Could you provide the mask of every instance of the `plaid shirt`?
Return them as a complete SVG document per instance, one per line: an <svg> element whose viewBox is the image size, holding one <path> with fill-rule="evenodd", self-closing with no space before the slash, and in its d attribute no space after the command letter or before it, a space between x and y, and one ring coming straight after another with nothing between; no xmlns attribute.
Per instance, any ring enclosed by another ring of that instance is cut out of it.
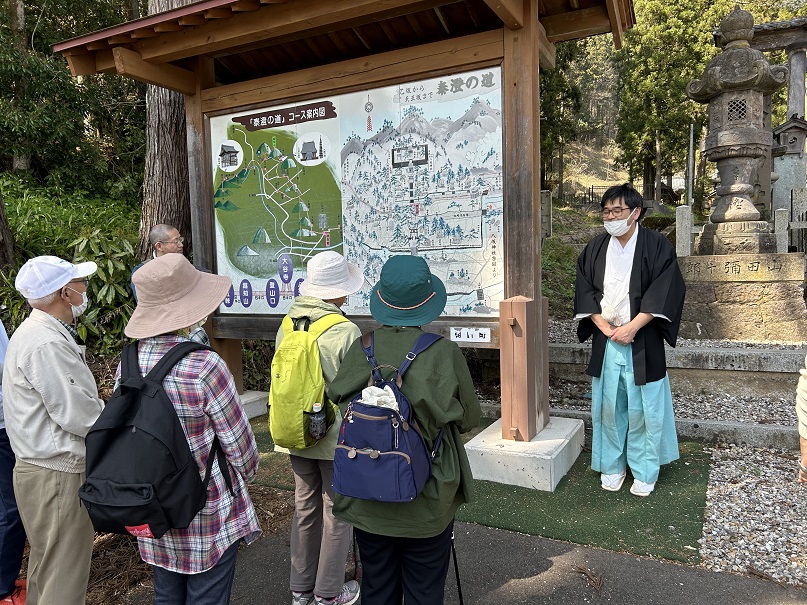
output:
<svg viewBox="0 0 807 605"><path fill-rule="evenodd" d="M191 574L203 572L213 567L226 549L243 537L248 544L257 538L261 529L245 484L254 478L258 467L259 454L251 427L245 414L230 371L219 355L208 351L195 351L184 358L172 369L163 382L163 387L175 408L202 478L205 474L207 460L214 436L218 437L229 463L235 498L229 493L217 463L213 465L206 504L187 529L171 529L161 539L137 538L141 557L146 562L178 573ZM139 348L140 370L144 376L174 344L188 340L174 333L141 340ZM119 365L115 378L121 373Z"/></svg>

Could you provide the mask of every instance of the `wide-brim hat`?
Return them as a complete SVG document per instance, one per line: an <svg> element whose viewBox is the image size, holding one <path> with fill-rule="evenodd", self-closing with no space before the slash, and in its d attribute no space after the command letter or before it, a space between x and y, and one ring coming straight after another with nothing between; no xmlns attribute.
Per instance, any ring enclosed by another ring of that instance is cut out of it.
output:
<svg viewBox="0 0 807 605"><path fill-rule="evenodd" d="M317 254L308 261L306 277L299 287L300 295L315 297L325 300L338 299L354 293L362 288L364 281L363 273L359 267L350 263L340 254L334 251L325 251Z"/></svg>
<svg viewBox="0 0 807 605"><path fill-rule="evenodd" d="M231 278L198 271L182 254L169 253L147 262L133 274L132 279L137 295L137 305L124 331L128 337L141 339L168 333L196 324L215 311L225 298L231 286Z"/></svg>
<svg viewBox="0 0 807 605"><path fill-rule="evenodd" d="M374 319L383 325L398 326L420 326L431 322L443 312L447 299L446 289L443 283L438 277L431 273L427 264L423 258L416 256L403 255L390 257L382 268L380 278L371 291L370 311Z"/></svg>
<svg viewBox="0 0 807 605"><path fill-rule="evenodd" d="M56 292L73 280L88 277L97 271L97 263L90 261L74 264L55 256L46 255L29 259L20 269L15 280L15 287L27 300L35 300Z"/></svg>

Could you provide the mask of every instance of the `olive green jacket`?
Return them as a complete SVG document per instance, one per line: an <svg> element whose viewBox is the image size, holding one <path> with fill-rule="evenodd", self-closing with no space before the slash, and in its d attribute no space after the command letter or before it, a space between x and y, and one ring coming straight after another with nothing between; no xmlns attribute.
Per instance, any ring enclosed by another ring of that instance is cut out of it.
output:
<svg viewBox="0 0 807 605"><path fill-rule="evenodd" d="M441 338L414 360L404 377L402 390L411 403L429 449L441 428L445 427L442 443L433 462L432 475L421 493L414 501L406 503L389 503L357 499L335 494L333 511L336 516L367 532L386 536L424 538L436 536L445 529L461 504L472 500L473 483L470 467L460 435L476 427L480 419L480 406L464 356L455 343ZM329 396L344 412L352 397L366 386L371 371L360 344L356 341L345 355L337 375L328 388ZM399 366L422 332L419 328L384 326L375 331L375 358L380 365ZM395 372L384 367L382 373L387 379Z"/></svg>

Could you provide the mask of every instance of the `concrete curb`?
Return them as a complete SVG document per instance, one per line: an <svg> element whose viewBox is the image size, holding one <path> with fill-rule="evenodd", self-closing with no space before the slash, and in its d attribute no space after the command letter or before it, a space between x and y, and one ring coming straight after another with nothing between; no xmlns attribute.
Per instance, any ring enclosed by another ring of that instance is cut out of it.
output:
<svg viewBox="0 0 807 605"><path fill-rule="evenodd" d="M798 428L779 425L766 425L707 420L676 419L676 428L679 440L713 444L720 443L730 443L761 448L772 448L799 451ZM558 416L583 420L587 429L591 429L591 413L586 411L555 408L550 408L550 416Z"/></svg>
<svg viewBox="0 0 807 605"><path fill-rule="evenodd" d="M789 451L799 451L799 436L797 427L778 425L770 425L694 419L676 419L676 430L680 440L711 444L722 443L730 443L761 448L774 448ZM550 408L550 416L555 416L583 420L587 431L591 431L591 415L589 411L560 408ZM482 416L486 418L499 418L501 414L500 403L492 401L482 401Z"/></svg>
<svg viewBox="0 0 807 605"><path fill-rule="evenodd" d="M760 372L798 373L804 365L806 351L801 349L730 349L699 347L683 348L668 348L666 350L667 368ZM552 364L570 364L587 366L590 355L590 343L576 344L549 344L549 356Z"/></svg>

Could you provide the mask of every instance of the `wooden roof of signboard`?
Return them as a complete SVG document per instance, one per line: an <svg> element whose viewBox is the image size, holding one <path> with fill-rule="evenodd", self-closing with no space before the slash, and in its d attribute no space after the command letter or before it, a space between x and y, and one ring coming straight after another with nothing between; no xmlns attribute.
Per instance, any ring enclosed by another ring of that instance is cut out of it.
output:
<svg viewBox="0 0 807 605"><path fill-rule="evenodd" d="M520 29L524 22L524 0L290 0L205 0L55 44L54 50L66 56L73 76L113 72L188 94L195 93L195 75L190 64L198 56L213 57L216 84L231 84L501 28ZM636 24L632 0L537 0L539 19L546 33L539 51L544 67L554 63L554 42L612 32L615 46L621 47L625 30Z"/></svg>

